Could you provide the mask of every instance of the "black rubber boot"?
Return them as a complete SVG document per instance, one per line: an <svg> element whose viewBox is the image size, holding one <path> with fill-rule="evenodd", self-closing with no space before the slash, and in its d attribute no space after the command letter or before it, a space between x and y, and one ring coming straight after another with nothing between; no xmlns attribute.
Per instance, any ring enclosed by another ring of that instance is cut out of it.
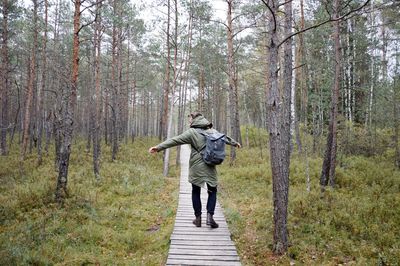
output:
<svg viewBox="0 0 400 266"><path fill-rule="evenodd" d="M211 228L218 228L219 226L215 221L213 218L213 215L209 214L211 213L207 213L207 217L206 224L211 226Z"/></svg>
<svg viewBox="0 0 400 266"><path fill-rule="evenodd" d="M197 217L193 220L193 224L197 227L201 227L201 216L195 216Z"/></svg>

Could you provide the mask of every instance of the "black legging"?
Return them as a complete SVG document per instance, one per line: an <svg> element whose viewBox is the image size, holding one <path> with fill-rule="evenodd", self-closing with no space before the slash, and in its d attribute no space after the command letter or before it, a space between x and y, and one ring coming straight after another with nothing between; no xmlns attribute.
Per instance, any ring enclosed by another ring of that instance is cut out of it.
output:
<svg viewBox="0 0 400 266"><path fill-rule="evenodd" d="M192 184L192 202L194 210L195 216L200 216L202 208L200 194L201 196L201 187ZM217 187L212 187L207 184L208 192L207 208L207 212L213 215L215 210L217 194Z"/></svg>

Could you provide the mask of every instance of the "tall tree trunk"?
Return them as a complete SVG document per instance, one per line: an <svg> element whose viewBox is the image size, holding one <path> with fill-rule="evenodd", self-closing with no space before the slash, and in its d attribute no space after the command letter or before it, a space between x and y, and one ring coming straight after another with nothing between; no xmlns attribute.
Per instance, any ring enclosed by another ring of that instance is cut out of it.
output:
<svg viewBox="0 0 400 266"><path fill-rule="evenodd" d="M33 38L32 49L30 59L28 86L27 87L28 89L26 97L28 98L26 100L25 111L23 129L23 138L21 146L20 161L23 161L25 158L26 150L28 142L29 136L29 130L31 121L31 117L32 109L34 88L36 80L36 58L37 42L38 30L37 26L38 6L37 0L33 0L34 9L33 20L33 28L34 26L33 34Z"/></svg>
<svg viewBox="0 0 400 266"><path fill-rule="evenodd" d="M279 0L272 0L269 7L272 14L271 20L269 23L269 34L268 53L269 59L268 74L269 82L267 92L268 127L269 133L273 189L274 215L274 244L273 250L275 254L283 254L287 251L288 245L287 214L289 185L290 142L290 102L291 78L285 82L283 94L281 97L278 82L278 63L279 51L278 42L279 28L276 21L278 12ZM285 11L286 15L285 20L285 33L290 32L292 3L290 1L285 4ZM285 45L285 72L291 71L291 54L288 52L289 46L291 51L291 42ZM288 66L290 63L290 71Z"/></svg>
<svg viewBox="0 0 400 266"><path fill-rule="evenodd" d="M395 155L395 165L400 171L400 150L399 143L400 127L399 106L400 98L399 94L400 95L399 91L400 91L398 82L396 82L396 78L397 80L400 78L396 77L394 82L393 95L394 93L393 101L394 129Z"/></svg>
<svg viewBox="0 0 400 266"><path fill-rule="evenodd" d="M184 64L183 69L180 80L180 93L179 106L178 129L178 134L181 134L183 132L185 119L186 108L187 88L189 77L189 69L191 57L192 41L192 28L193 18L192 9L190 9L189 19L188 26L188 31L187 50L184 54L183 59ZM180 154L181 148L179 145L177 148L176 165L180 165ZM192 0L190 0L189 6L192 7Z"/></svg>
<svg viewBox="0 0 400 266"><path fill-rule="evenodd" d="M230 114L230 120L231 134L233 138L240 142L241 142L240 129L239 115L238 110L238 94L237 83L236 68L234 58L233 37L234 39L233 17L232 17L234 6L234 0L226 0L228 5L227 14L227 21L228 25L227 30L228 62L228 70L229 92ZM231 163L235 160L236 156L236 151L233 146L231 149Z"/></svg>
<svg viewBox="0 0 400 266"><path fill-rule="evenodd" d="M173 68L174 66L173 73L174 75L171 93L170 111L167 132L167 139L171 138L172 136L172 126L173 118L172 120L174 110L175 94L176 89L177 85L177 77L178 71L177 67L178 45L178 8L177 4L178 0L174 0L175 21L174 42L174 63ZM169 169L169 165L170 149L165 150L164 165L164 173L163 171L164 176L168 176Z"/></svg>
<svg viewBox="0 0 400 266"><path fill-rule="evenodd" d="M374 101L374 97L375 73L375 19L374 0L371 0L371 14L370 12L371 20L372 38L372 43L373 43L372 47L371 60L371 69L370 88L365 119L365 127L368 131L371 129L372 123L372 110Z"/></svg>
<svg viewBox="0 0 400 266"><path fill-rule="evenodd" d="M399 108L400 102L400 77L396 76L393 80L393 101L394 123L394 131L395 153L395 163L396 167L400 170L400 148L399 144L400 126L400 117L399 112L400 112ZM397 55L396 60L396 64L394 73L398 73L399 66L398 55L398 47L396 47L396 53Z"/></svg>
<svg viewBox="0 0 400 266"><path fill-rule="evenodd" d="M8 98L10 87L10 82L9 71L10 67L8 49L8 26L9 4L9 0L3 0L2 5L2 13L3 17L2 24L2 29L1 57L0 76L0 118L0 155L8 155L7 140L8 116Z"/></svg>
<svg viewBox="0 0 400 266"><path fill-rule="evenodd" d="M168 0L167 26L167 41L166 45L167 49L167 55L166 70L164 84L163 107L161 119L161 129L162 135L161 133L162 138L168 137L168 114L170 87L170 56L171 58L170 51L170 0ZM163 175L166 176L168 175L169 167L169 151L165 150L163 158ZM171 112L173 109L173 103L171 100ZM171 116L174 114L170 113L169 115Z"/></svg>
<svg viewBox="0 0 400 266"><path fill-rule="evenodd" d="M118 150L118 120L119 116L118 105L119 100L118 99L118 64L118 52L119 54L118 47L118 30L117 26L118 8L118 0L113 0L113 17L114 15L112 30L112 64L111 69L112 67L111 74L111 97L112 104L111 109L112 131L112 136L111 140L112 144L112 160L115 161Z"/></svg>
<svg viewBox="0 0 400 266"><path fill-rule="evenodd" d="M64 109L63 112L63 122L61 146L60 152L59 171L55 196L57 202L63 203L66 196L68 196L67 188L69 160L70 156L73 136L74 116L77 96L77 87L79 64L79 38L81 9L81 0L75 0L74 5L74 20L73 39L72 62L72 70L70 90L64 93L63 100Z"/></svg>
<svg viewBox="0 0 400 266"><path fill-rule="evenodd" d="M92 137L93 135L93 167L94 173L96 180L100 180L100 165L101 147L100 143L101 137L102 106L101 76L100 70L101 42L102 31L101 26L101 9L102 3L100 0L96 0L96 7L94 37L94 52L95 56L94 67L95 94L95 98L94 102L95 106L94 115L94 127Z"/></svg>
<svg viewBox="0 0 400 266"><path fill-rule="evenodd" d="M296 139L298 150L301 156L304 156L305 163L306 165L305 169L306 177L306 190L309 192L311 188L309 170L308 153L307 146L307 142L304 143L304 148L301 138L299 124L300 120L303 124L303 129L304 135L307 135L308 122L307 115L308 95L306 77L307 66L305 61L304 38L302 32L298 36L298 45L296 51L295 63L296 69L296 73L295 78L296 86L292 86L296 89L297 98L296 96L293 103L295 106L295 114L294 118ZM304 15L304 7L303 0L300 0L300 30L304 30L305 26ZM296 106L299 102L300 107Z"/></svg>
<svg viewBox="0 0 400 266"><path fill-rule="evenodd" d="M286 166L285 164L285 168L289 169L290 163L290 158L291 134L290 129L292 117L291 114L291 106L293 78L293 42L291 37L284 44L284 65L283 82L284 88L283 95L282 122L282 133L283 147L288 147L288 150L284 149L285 155L284 155ZM285 36L290 36L292 33L292 2L285 4L284 8L285 12L285 28L284 32Z"/></svg>
<svg viewBox="0 0 400 266"><path fill-rule="evenodd" d="M43 109L44 109L44 92L46 88L47 58L46 53L47 53L46 49L47 45L47 38L48 16L48 1L44 0L45 9L44 14L44 30L42 58L43 65L42 68L42 73L41 80L42 78L41 88L39 94L37 113L38 113L38 127L37 125L38 133L38 165L41 165L42 161L42 146L44 118L45 113Z"/></svg>
<svg viewBox="0 0 400 266"><path fill-rule="evenodd" d="M166 42L167 60L166 64L165 75L163 90L162 107L161 113L160 128L160 138L163 139L167 136L168 109L169 105L170 77L170 56L171 58L170 51L170 12L171 14L170 7L170 0L168 0L168 5L167 3L168 8L167 15L167 21ZM165 153L164 151L164 155L165 157Z"/></svg>
<svg viewBox="0 0 400 266"><path fill-rule="evenodd" d="M206 109L205 105L204 107L205 95L205 78L204 67L203 62L201 62L200 69L199 77L198 82L199 83L198 90L198 101L197 110L203 113L205 113ZM200 55L201 59L200 59L201 61L203 60L202 55ZM202 49L200 49L200 53L202 54Z"/></svg>
<svg viewBox="0 0 400 266"><path fill-rule="evenodd" d="M55 170L58 171L60 162L61 137L62 117L62 108L63 110L62 96L65 90L64 86L60 86L60 81L57 79L55 79L55 84L54 86L58 89L57 94L55 97L55 102L52 107L53 111L49 118L49 122L52 126L48 129L53 132L54 138L54 145L55 157L54 162ZM59 34L60 14L60 0L57 0L55 7L55 13L53 37L54 41L53 42L53 50L59 50Z"/></svg>
<svg viewBox="0 0 400 266"><path fill-rule="evenodd" d="M297 107L297 95L299 91L301 95L302 86L301 88L302 82L302 66L300 66L302 61L301 56L301 46L300 44L296 47L295 60L295 65L296 69L295 76L292 93L292 119L293 123L296 142L297 147L299 155L300 154L302 154L302 144L300 134L299 122L300 114L299 116L300 111Z"/></svg>
<svg viewBox="0 0 400 266"><path fill-rule="evenodd" d="M329 129L326 148L320 181L321 187L323 191L328 184L333 187L335 184L336 151L337 147L337 127L338 105L339 92L340 76L341 62L340 41L340 24L338 20L334 22L334 42L335 60L333 61L335 65L334 83L333 85L331 97L331 112L330 116ZM334 0L334 19L337 19L339 16L339 0Z"/></svg>

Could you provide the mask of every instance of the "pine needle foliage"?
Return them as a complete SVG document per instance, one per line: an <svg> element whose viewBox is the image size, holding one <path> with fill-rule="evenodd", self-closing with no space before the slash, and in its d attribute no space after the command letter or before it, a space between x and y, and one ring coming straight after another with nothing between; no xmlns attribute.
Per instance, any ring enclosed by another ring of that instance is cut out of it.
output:
<svg viewBox="0 0 400 266"><path fill-rule="evenodd" d="M54 158L50 155L46 156L42 165L36 168L36 155L28 155L22 174L19 170L18 159L18 148L12 149L8 157L0 157L0 265L86 265L90 264L103 265L160 265L165 263L169 246L169 237L173 228L178 192L178 178L163 178L161 174L162 164L161 155L152 156L147 153L148 148L156 143L156 140L137 139L133 144L121 143L118 159L112 163L110 147L102 146L101 181L96 181L92 169L92 153L85 153L85 141L78 141L74 144L71 157L68 186L69 196L62 208L53 201L57 174L54 168Z"/></svg>

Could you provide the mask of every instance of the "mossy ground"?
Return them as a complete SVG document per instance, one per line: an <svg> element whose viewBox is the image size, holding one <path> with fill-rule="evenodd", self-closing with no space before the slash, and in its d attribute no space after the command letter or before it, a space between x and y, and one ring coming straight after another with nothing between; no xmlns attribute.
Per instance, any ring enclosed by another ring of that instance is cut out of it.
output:
<svg viewBox="0 0 400 266"><path fill-rule="evenodd" d="M254 147L239 150L233 168L226 164L220 167L220 199L240 256L244 265L288 265L292 262L296 265L400 265L400 172L394 168L393 162L381 156L377 158L359 156L339 157L336 175L336 187L321 194L319 183L322 160L319 156L308 157L311 182L311 192L306 191L305 158L294 153L291 159L288 225L290 246L286 256L276 257L272 255L273 228L272 180L269 153Z"/></svg>
<svg viewBox="0 0 400 266"><path fill-rule="evenodd" d="M23 165L23 172L19 171L18 154L18 147L13 147L9 156L0 158L0 265L87 265L91 264L110 265L162 265L166 260L169 244L169 237L172 232L177 203L179 180L176 176L176 169L172 165L170 178L162 178L162 155L149 155L146 150L158 140L137 140L133 143L122 144L116 161L112 162L109 147L102 146L101 181L95 181L92 169L92 154L85 151L85 142L78 142L73 145L69 171L69 178L68 182L69 196L62 207L54 202L54 195L57 173L54 168L54 159L53 155L45 156L42 166L36 167L36 154L29 155Z"/></svg>
<svg viewBox="0 0 400 266"><path fill-rule="evenodd" d="M158 141L138 139L133 143L122 144L116 162L111 162L110 147L102 146L101 182L96 181L92 172L92 154L86 152L84 142L76 142L73 147L68 184L69 196L62 208L53 201L57 174L54 168L53 155L46 156L42 166L36 167L36 155L29 155L24 164L24 172L19 171L19 148L14 146L9 157L0 157L0 265L87 265L91 264L110 265L161 265L165 263L177 205L178 187L178 169L172 164L170 178L162 178L162 154L148 155L147 149ZM389 149L383 156L376 157L350 156L339 156L336 178L337 186L321 194L319 184L319 178L322 160L319 156L309 156L309 169L311 180L311 192L306 192L305 159L294 152L291 161L288 223L290 247L286 256L276 257L272 255L273 231L272 182L266 134L262 131L252 129L249 134L251 148L245 147L237 152L237 159L231 168L227 162L219 167L220 179L219 196L243 265L287 265L291 262L300 265L400 265L400 172L395 170L390 159L392 153ZM176 159L172 156L171 163Z"/></svg>

